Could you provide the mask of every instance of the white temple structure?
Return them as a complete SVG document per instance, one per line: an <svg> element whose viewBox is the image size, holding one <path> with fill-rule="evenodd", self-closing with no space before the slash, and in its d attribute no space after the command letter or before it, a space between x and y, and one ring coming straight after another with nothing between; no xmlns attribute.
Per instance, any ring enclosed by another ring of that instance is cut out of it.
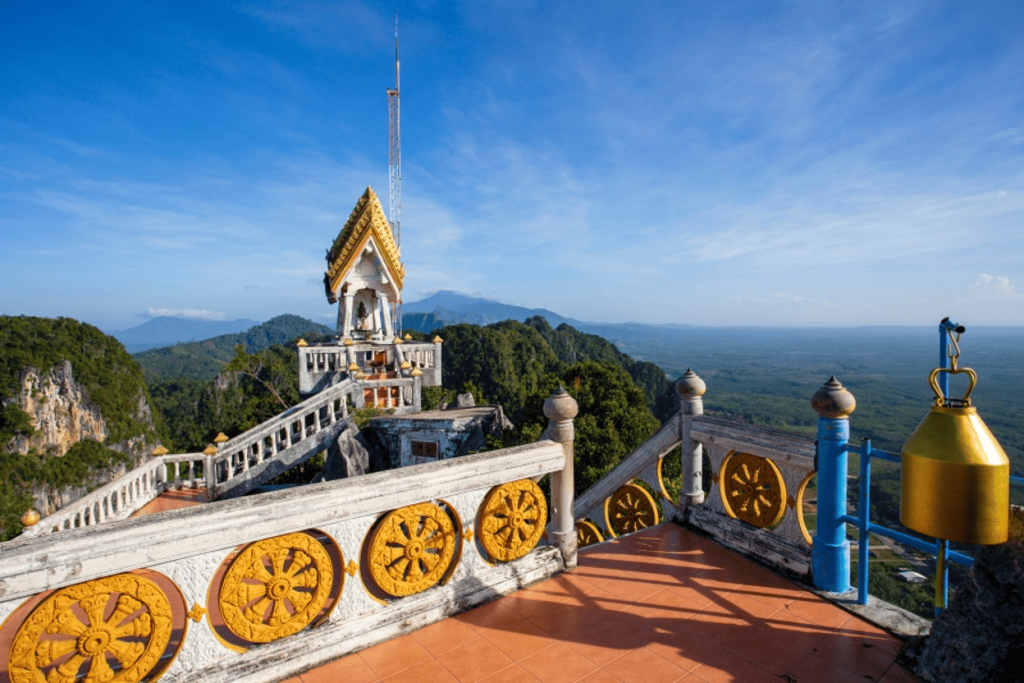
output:
<svg viewBox="0 0 1024 683"><path fill-rule="evenodd" d="M328 269L324 277L325 290L329 303L338 303L337 332L343 338L389 340L395 335L395 305L400 302L404 271L399 251L386 216L376 194L368 186L327 254Z"/></svg>

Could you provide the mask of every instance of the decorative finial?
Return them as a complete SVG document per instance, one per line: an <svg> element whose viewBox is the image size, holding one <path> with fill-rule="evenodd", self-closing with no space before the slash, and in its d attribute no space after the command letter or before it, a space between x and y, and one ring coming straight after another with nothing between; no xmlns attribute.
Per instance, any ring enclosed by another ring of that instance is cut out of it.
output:
<svg viewBox="0 0 1024 683"><path fill-rule="evenodd" d="M400 366L401 370L406 370L411 368L411 363L407 360L403 360L403 361Z"/></svg>
<svg viewBox="0 0 1024 683"><path fill-rule="evenodd" d="M543 411L545 416L553 422L562 422L573 419L577 415L579 410L577 401L561 386L544 402Z"/></svg>
<svg viewBox="0 0 1024 683"><path fill-rule="evenodd" d="M204 449L203 454L209 456L218 454L218 448L213 444L208 444L208 446Z"/></svg>
<svg viewBox="0 0 1024 683"><path fill-rule="evenodd" d="M403 343L403 341L400 337L396 336L393 340L393 344L397 345Z"/></svg>
<svg viewBox="0 0 1024 683"><path fill-rule="evenodd" d="M833 375L813 396L811 400L811 405L820 416L834 419L845 418L854 412L856 405L855 397L847 390L843 386Z"/></svg>
<svg viewBox="0 0 1024 683"><path fill-rule="evenodd" d="M302 338L300 338L297 343L297 347L307 347L308 343Z"/></svg>
<svg viewBox="0 0 1024 683"><path fill-rule="evenodd" d="M215 437L214 442L216 444L220 444L225 442L229 440L229 439L222 431Z"/></svg>
<svg viewBox="0 0 1024 683"><path fill-rule="evenodd" d="M352 373L358 372L360 368L359 367L355 362L352 362L349 366L348 368L349 372L354 372Z"/></svg>
<svg viewBox="0 0 1024 683"><path fill-rule="evenodd" d="M404 339L407 341L413 340L411 334L407 332L404 336Z"/></svg>
<svg viewBox="0 0 1024 683"><path fill-rule="evenodd" d="M432 343L437 344L443 343L443 339L438 335L437 335L433 338Z"/></svg>
<svg viewBox="0 0 1024 683"><path fill-rule="evenodd" d="M30 527L36 525L40 520L40 514L30 507L20 518L21 524L25 527Z"/></svg>
<svg viewBox="0 0 1024 683"><path fill-rule="evenodd" d="M706 390L706 384L692 369L688 368L676 383L675 388L678 395L683 398L696 398L702 396Z"/></svg>
<svg viewBox="0 0 1024 683"><path fill-rule="evenodd" d="M354 341L350 337L346 337L344 341L343 340L343 345L348 346L352 346L354 345Z"/></svg>
<svg viewBox="0 0 1024 683"><path fill-rule="evenodd" d="M411 376L416 377L422 376L423 374L422 370L418 367L414 367L416 368L413 368L410 374Z"/></svg>
<svg viewBox="0 0 1024 683"><path fill-rule="evenodd" d="M151 456L161 456L165 455L170 452L167 448L161 445L156 446L151 452Z"/></svg>

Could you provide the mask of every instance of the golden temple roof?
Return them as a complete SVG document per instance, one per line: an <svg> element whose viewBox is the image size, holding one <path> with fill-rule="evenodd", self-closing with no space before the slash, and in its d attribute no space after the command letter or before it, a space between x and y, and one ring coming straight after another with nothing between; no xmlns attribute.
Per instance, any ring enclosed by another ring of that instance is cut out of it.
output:
<svg viewBox="0 0 1024 683"><path fill-rule="evenodd" d="M368 186L327 254L328 267L324 280L328 298L332 304L335 300L335 293L341 281L362 253L368 239L372 236L389 275L394 281L398 289L401 290L405 273L401 261L400 252L392 234L388 220L377 196Z"/></svg>

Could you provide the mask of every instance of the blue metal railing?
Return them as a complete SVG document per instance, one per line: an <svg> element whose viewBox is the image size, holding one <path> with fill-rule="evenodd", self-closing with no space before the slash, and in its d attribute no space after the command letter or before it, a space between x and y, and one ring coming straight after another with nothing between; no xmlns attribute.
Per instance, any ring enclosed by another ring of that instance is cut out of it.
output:
<svg viewBox="0 0 1024 683"><path fill-rule="evenodd" d="M948 598L948 565L942 558L969 567L974 563L973 557L948 549L948 541L937 538L934 543L881 525L870 522L870 493L871 459L875 458L899 464L902 458L900 454L872 448L870 439L865 439L859 448L849 444L845 445L847 452L860 454L860 473L858 478L859 496L858 513L856 517L846 514L840 516L841 521L856 525L858 529L858 559L857 576L858 604L866 604L868 599L869 533L884 536L903 544L936 557L938 562L937 571L940 582L937 591L937 598L941 597L941 605L945 605ZM1011 487L1024 489L1024 477L1010 476Z"/></svg>
<svg viewBox="0 0 1024 683"><path fill-rule="evenodd" d="M852 524L859 529L857 583L859 605L867 603L870 534L885 536L907 546L935 556L937 563L935 611L937 616L944 609L948 598L948 561L970 567L974 558L949 549L949 541L944 539L926 540L870 522L870 483L872 458L901 464L902 458L900 454L872 448L870 439L864 440L859 448L849 444L849 413L819 411L817 451L816 455L819 477L819 495L818 526L812 550L812 563L816 587L831 592L844 592L850 588L850 552L845 525ZM939 368L956 368L956 360L959 356L959 339L965 328L945 318L939 324ZM846 488L847 456L850 452L860 455L859 496L858 513L856 517L846 513ZM937 374L941 402L948 401L948 372ZM822 389L826 395L835 390L845 391L834 377ZM1010 486L1024 489L1024 477L1010 476Z"/></svg>

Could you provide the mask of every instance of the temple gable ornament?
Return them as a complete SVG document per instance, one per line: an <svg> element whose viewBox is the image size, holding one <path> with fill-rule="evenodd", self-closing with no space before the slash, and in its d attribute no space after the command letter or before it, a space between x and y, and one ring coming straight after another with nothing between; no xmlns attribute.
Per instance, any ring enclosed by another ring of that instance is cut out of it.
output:
<svg viewBox="0 0 1024 683"><path fill-rule="evenodd" d="M388 220L376 194L368 186L326 256L328 267L324 277L325 292L329 302L339 304L337 330L344 337L357 336L378 339L390 338L394 333L395 305L401 302L401 291L405 273L398 247L392 234Z"/></svg>

